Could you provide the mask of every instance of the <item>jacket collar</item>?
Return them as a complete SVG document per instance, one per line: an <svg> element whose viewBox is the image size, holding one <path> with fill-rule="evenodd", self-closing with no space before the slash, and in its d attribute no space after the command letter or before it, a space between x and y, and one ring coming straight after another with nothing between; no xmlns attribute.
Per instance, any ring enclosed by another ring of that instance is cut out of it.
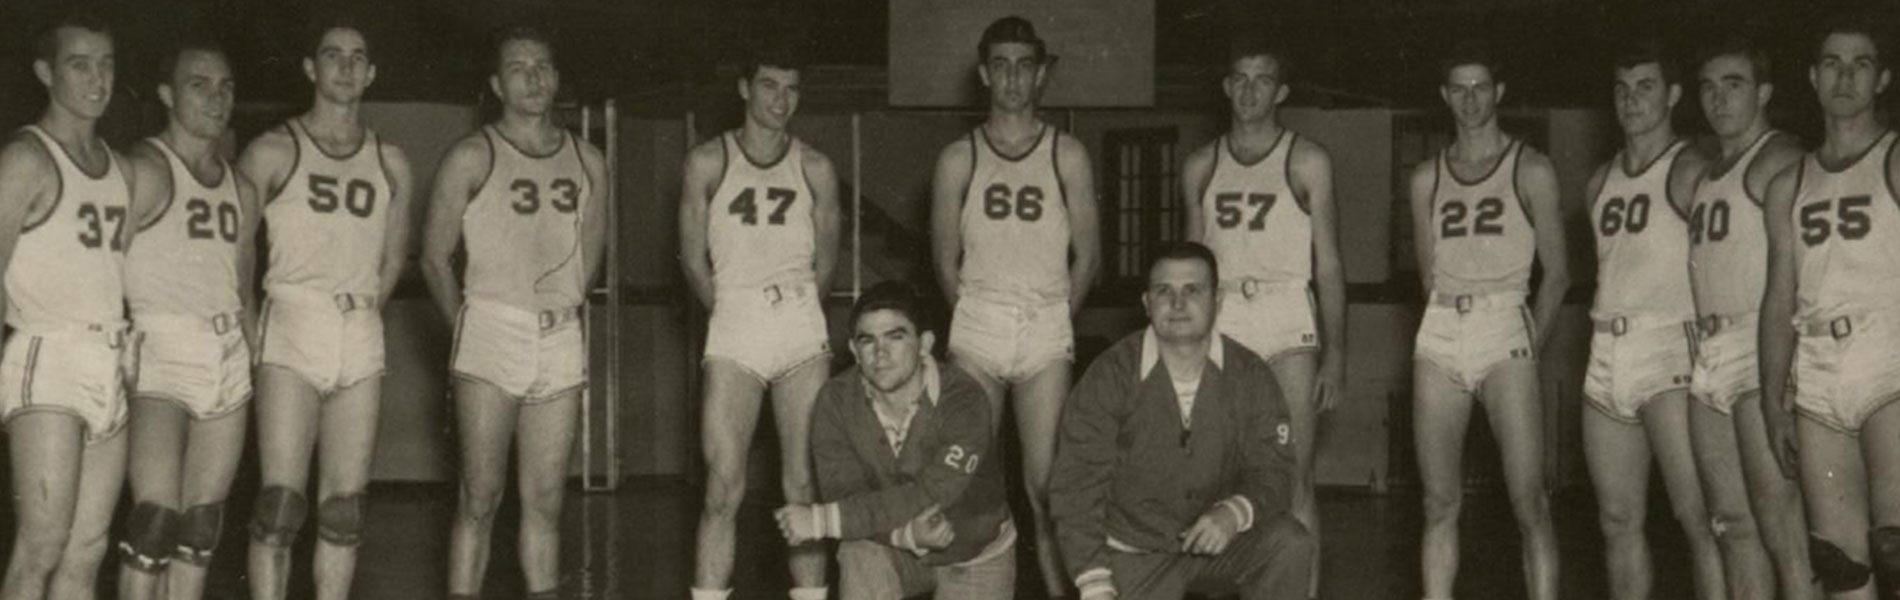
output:
<svg viewBox="0 0 1900 600"><path fill-rule="evenodd" d="M1151 325L1145 331L1141 346L1140 363L1140 378L1143 382L1154 372L1160 361L1159 350L1159 340ZM1217 369L1224 369L1224 344L1220 334L1216 331L1211 331L1208 340L1207 358Z"/></svg>

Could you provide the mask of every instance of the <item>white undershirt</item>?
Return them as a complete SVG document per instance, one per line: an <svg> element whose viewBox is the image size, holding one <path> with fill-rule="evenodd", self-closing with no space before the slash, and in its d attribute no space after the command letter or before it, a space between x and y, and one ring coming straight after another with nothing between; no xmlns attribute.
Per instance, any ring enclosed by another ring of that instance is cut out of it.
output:
<svg viewBox="0 0 1900 600"><path fill-rule="evenodd" d="M1191 429L1192 409L1197 395L1200 377L1198 376L1191 380L1172 379L1172 381L1180 412L1183 429Z"/></svg>

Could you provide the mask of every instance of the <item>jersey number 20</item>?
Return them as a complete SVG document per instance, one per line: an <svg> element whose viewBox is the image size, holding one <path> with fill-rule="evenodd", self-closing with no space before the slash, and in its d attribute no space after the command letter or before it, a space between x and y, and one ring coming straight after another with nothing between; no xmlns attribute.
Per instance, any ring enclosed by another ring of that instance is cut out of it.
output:
<svg viewBox="0 0 1900 600"><path fill-rule="evenodd" d="M238 236L239 216L237 208L228 202L220 202L215 210L207 200L192 197L185 205L188 213L187 224L187 234L190 239L207 239L220 238L227 242L235 242ZM212 226L213 220L217 221L215 232Z"/></svg>

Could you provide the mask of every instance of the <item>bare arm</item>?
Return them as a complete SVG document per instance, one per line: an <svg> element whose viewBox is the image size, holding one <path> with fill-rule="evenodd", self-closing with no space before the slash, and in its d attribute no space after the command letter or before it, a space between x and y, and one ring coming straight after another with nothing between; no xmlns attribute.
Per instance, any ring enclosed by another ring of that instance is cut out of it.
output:
<svg viewBox="0 0 1900 600"><path fill-rule="evenodd" d="M407 261L408 241L412 234L410 225L413 219L412 202L414 191L412 171L405 153L397 145L379 143L387 176L392 187L384 236L384 244L378 291L378 298L386 302L394 291Z"/></svg>
<svg viewBox="0 0 1900 600"><path fill-rule="evenodd" d="M816 283L821 294L828 290L837 262L841 224L841 211L838 182L833 164L830 159L820 152L809 149L802 154L805 158L803 167L809 187L813 195L812 202L815 248L813 267L817 278Z"/></svg>
<svg viewBox="0 0 1900 600"><path fill-rule="evenodd" d="M1072 315L1079 313L1100 268L1100 223L1091 164L1085 147L1074 137L1064 134L1058 137L1058 169L1068 204L1072 259L1070 270L1070 306Z"/></svg>
<svg viewBox="0 0 1900 600"><path fill-rule="evenodd" d="M607 236L612 224L608 222L608 203L618 200L611 195L605 155L592 145L576 137L579 142L588 177L592 181L590 197L582 216L581 228L583 296L599 275L605 260ZM618 282L606 282L610 287Z"/></svg>
<svg viewBox="0 0 1900 600"><path fill-rule="evenodd" d="M425 219L420 268L433 299L444 317L451 323L455 322L463 301L463 291L452 267L452 257L462 234L462 220L468 203L488 174L493 158L486 138L481 133L465 137L450 149L437 169L429 210Z"/></svg>
<svg viewBox="0 0 1900 600"><path fill-rule="evenodd" d="M174 186L171 177L169 161L160 151L148 143L142 142L135 145L128 158L128 178L131 185L130 208L131 222L136 225L125 229L137 230L151 226L153 221L162 215L172 197ZM136 251L134 247L128 246L129 251Z"/></svg>
<svg viewBox="0 0 1900 600"><path fill-rule="evenodd" d="M239 236L236 244L237 290L242 308L240 324L247 341L255 353L261 341L257 336L258 299L252 279L255 274L257 249L256 242L262 219L262 202L258 187L240 173L232 173L237 183L240 218Z"/></svg>
<svg viewBox="0 0 1900 600"><path fill-rule="evenodd" d="M939 285L949 306L953 311L958 302L962 247L960 223L962 207L974 166L971 153L970 140L966 137L948 145L940 154L933 176L933 195L931 217L932 249Z"/></svg>
<svg viewBox="0 0 1900 600"><path fill-rule="evenodd" d="M1326 386L1319 397L1322 408L1331 408L1344 391L1344 374L1347 307L1344 270L1338 247L1338 211L1333 192L1333 176L1330 155L1326 148L1300 136L1292 149L1291 164L1291 182L1295 193L1305 197L1309 208L1312 231L1313 271L1319 312L1322 358L1320 367L1321 383Z"/></svg>
<svg viewBox="0 0 1900 600"><path fill-rule="evenodd" d="M1758 357L1763 411L1772 407L1784 413L1792 411L1791 397L1786 395L1787 381L1796 341L1792 321L1796 299L1798 270L1792 216L1800 175L1796 166L1779 173L1769 185L1764 203L1764 223L1768 245L1768 258L1766 282L1759 317L1758 338L1759 350Z"/></svg>
<svg viewBox="0 0 1900 600"><path fill-rule="evenodd" d="M58 194L56 168L41 144L26 135L16 135L0 152L0 281L4 279L20 234L29 214L38 210L51 198ZM0 323L10 309L10 298L6 298L4 288L0 288Z"/></svg>
<svg viewBox="0 0 1900 600"><path fill-rule="evenodd" d="M1681 215L1689 215L1692 209L1695 193L1710 163L1706 155L1696 147L1691 146L1682 150L1672 165L1668 183L1671 207Z"/></svg>
<svg viewBox="0 0 1900 600"><path fill-rule="evenodd" d="M1554 167L1546 157L1533 151L1525 150L1526 154L1521 157L1522 167L1518 172L1518 184L1525 201L1534 230L1537 259L1544 270L1534 307L1537 329L1534 348L1542 349L1549 338L1571 282L1568 270L1567 247Z"/></svg>
<svg viewBox="0 0 1900 600"><path fill-rule="evenodd" d="M287 180L298 159L295 141L283 127L274 127L262 133L240 154L237 166L240 173L257 187L261 206L280 192L288 184Z"/></svg>
<svg viewBox="0 0 1900 600"><path fill-rule="evenodd" d="M691 288L703 307L711 310L714 300L711 259L708 240L709 203L723 173L725 159L722 139L715 139L696 146L689 154L684 171L684 179L679 209L680 262Z"/></svg>
<svg viewBox="0 0 1900 600"><path fill-rule="evenodd" d="M1426 161L1415 168L1410 180L1410 206L1412 212L1416 258L1422 293L1429 297L1433 289L1435 237L1433 228L1432 199L1437 183L1434 161Z"/></svg>
<svg viewBox="0 0 1900 600"><path fill-rule="evenodd" d="M1207 186L1211 181L1217 141L1204 146L1190 154L1182 163L1180 183L1183 203L1185 225L1184 240L1204 243L1206 237L1203 211L1207 209L1201 203Z"/></svg>

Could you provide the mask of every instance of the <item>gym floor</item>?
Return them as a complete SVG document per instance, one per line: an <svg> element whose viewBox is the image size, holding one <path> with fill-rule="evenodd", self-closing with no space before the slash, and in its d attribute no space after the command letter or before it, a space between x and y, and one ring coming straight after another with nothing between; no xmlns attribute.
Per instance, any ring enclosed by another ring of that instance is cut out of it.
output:
<svg viewBox="0 0 1900 600"><path fill-rule="evenodd" d="M613 493L593 494L571 492L563 515L562 582L565 598L683 600L692 576L694 535L700 490L675 480L634 480ZM1411 599L1419 597L1417 555L1420 514L1416 493L1402 492L1379 496L1351 490L1321 490L1325 538L1322 599ZM430 483L374 485L353 598L421 600L442 599L449 525L455 506L453 485ZM1515 526L1502 491L1473 491L1467 498L1463 527L1464 561L1456 596L1467 599L1518 598L1522 592ZM1556 493L1553 504L1563 557L1563 598L1606 597L1601 542L1589 489L1577 488ZM780 539L769 515L777 501L763 493L750 496L742 512L734 600L781 600L789 586ZM1650 534L1657 563L1655 598L1693 598L1686 549L1660 493L1651 502ZM248 598L244 577L245 517L255 488L240 481L208 588L207 599ZM498 521L485 598L519 598L524 592L515 557L514 499L510 497ZM310 527L297 548L292 598L311 598L309 573ZM1019 553L1019 599L1041 599L1029 553ZM111 597L117 559L101 575L102 597ZM13 531L10 504L0 516L0 530Z"/></svg>

